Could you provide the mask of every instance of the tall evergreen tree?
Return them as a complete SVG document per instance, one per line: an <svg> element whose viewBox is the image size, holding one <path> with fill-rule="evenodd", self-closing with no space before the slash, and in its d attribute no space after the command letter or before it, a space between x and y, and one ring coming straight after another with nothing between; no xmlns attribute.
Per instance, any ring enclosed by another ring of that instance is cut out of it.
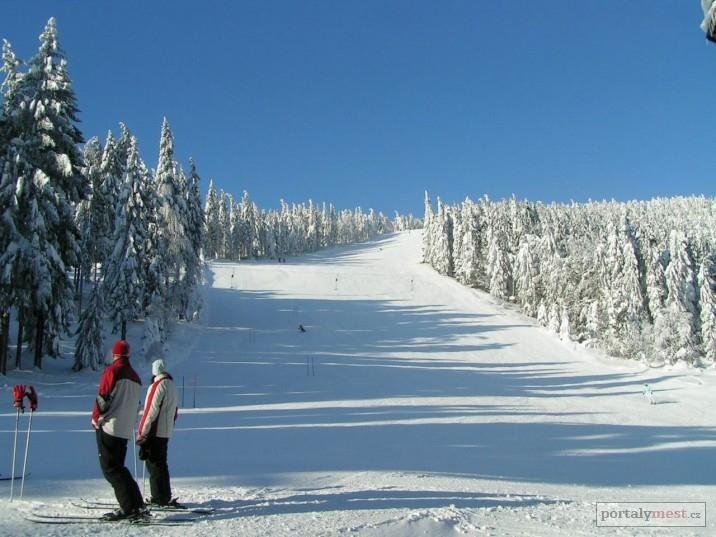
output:
<svg viewBox="0 0 716 537"><path fill-rule="evenodd" d="M700 321L701 339L703 354L707 360L712 361L716 360L716 297L714 293L713 264L708 258L701 263L698 275Z"/></svg>
<svg viewBox="0 0 716 537"><path fill-rule="evenodd" d="M103 310L101 298L102 294L99 286L95 286L90 295L87 307L80 316L77 332L77 337L75 349L75 361L73 365L73 371L79 371L88 367L94 370L101 366L102 348L103 343L102 328L102 314Z"/></svg>
<svg viewBox="0 0 716 537"><path fill-rule="evenodd" d="M207 198L205 208L205 227L204 254L206 258L214 258L218 257L218 252L220 248L220 237L222 233L220 225L219 215L220 207L220 200L212 181L210 181L207 193Z"/></svg>
<svg viewBox="0 0 716 537"><path fill-rule="evenodd" d="M126 328L128 322L138 317L144 305L147 279L144 269L143 259L146 255L146 245L149 231L146 216L146 203L142 196L144 175L142 171L135 138L130 141L125 178L118 206L113 241L115 246L109 261L103 285L107 308L116 328L120 328L122 340L126 338Z"/></svg>
<svg viewBox="0 0 716 537"><path fill-rule="evenodd" d="M186 187L183 177L179 172L174 156L174 139L168 122L165 117L162 125L159 152L159 159L155 182L157 194L156 220L158 244L158 253L161 265L165 271L164 296L167 303L171 302L174 283L178 282L188 241L187 236L187 217L186 198L184 194Z"/></svg>
<svg viewBox="0 0 716 537"><path fill-rule="evenodd" d="M74 218L74 205L87 195L88 187L82 171L82 156L78 145L84 140L76 125L78 109L64 54L58 43L55 20L51 17L40 37L40 48L29 64L29 69L17 87L18 97L22 102L16 115L17 129L11 143L15 165L12 174L16 179L16 196L18 208L18 233L22 238L10 280L11 284L28 291L30 312L35 326L35 367L41 368L45 344L52 350L57 348L53 337L68 328L73 307L72 281L68 277L67 269L78 264L80 251L78 230ZM50 338L45 340L46 331Z"/></svg>
<svg viewBox="0 0 716 537"><path fill-rule="evenodd" d="M695 326L696 304L696 290L689 241L683 232L672 231L670 235L670 251L671 259L665 273L668 294L664 311L655 323L656 346L662 357L666 360L672 362L682 359L689 361L694 359L697 349L697 342Z"/></svg>

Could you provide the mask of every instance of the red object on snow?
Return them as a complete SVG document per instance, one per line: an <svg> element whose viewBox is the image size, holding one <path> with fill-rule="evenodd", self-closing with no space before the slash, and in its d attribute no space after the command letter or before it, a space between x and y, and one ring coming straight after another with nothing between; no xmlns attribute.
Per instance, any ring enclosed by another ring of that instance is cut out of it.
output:
<svg viewBox="0 0 716 537"><path fill-rule="evenodd" d="M36 411L38 406L38 398L37 393L34 388L35 387L31 386L27 386L26 395L30 404L30 408L32 412Z"/></svg>
<svg viewBox="0 0 716 537"><path fill-rule="evenodd" d="M23 400L25 395L25 385L14 385L13 390L13 406L19 410L24 410Z"/></svg>

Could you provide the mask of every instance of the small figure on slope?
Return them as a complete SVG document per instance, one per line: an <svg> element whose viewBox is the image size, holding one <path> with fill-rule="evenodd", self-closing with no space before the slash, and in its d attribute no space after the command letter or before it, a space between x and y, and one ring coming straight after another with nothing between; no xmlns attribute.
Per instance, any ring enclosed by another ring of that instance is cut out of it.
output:
<svg viewBox="0 0 716 537"><path fill-rule="evenodd" d="M654 396L652 387L647 383L645 383L643 389L643 395L648 399L650 404L655 404Z"/></svg>

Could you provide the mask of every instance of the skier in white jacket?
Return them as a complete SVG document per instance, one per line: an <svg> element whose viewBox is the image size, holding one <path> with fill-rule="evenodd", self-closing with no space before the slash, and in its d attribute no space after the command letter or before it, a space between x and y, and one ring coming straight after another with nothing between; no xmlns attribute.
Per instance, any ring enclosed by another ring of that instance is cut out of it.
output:
<svg viewBox="0 0 716 537"><path fill-rule="evenodd" d="M174 382L171 376L167 371L163 360L159 359L152 363L153 378L147 392L143 413L137 433L137 443L140 447L140 458L144 459L149 471L151 497L148 504L164 506L177 503L172 498L167 458L168 444L174 429L174 424L178 413L177 396Z"/></svg>

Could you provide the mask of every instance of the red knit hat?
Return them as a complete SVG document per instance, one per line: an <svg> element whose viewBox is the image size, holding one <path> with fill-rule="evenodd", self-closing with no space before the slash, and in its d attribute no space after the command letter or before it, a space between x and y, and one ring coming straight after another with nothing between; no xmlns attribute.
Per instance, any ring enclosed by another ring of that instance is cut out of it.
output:
<svg viewBox="0 0 716 537"><path fill-rule="evenodd" d="M112 355L117 356L129 356L130 352L130 347L128 343L124 340L117 340L114 345L112 349Z"/></svg>

